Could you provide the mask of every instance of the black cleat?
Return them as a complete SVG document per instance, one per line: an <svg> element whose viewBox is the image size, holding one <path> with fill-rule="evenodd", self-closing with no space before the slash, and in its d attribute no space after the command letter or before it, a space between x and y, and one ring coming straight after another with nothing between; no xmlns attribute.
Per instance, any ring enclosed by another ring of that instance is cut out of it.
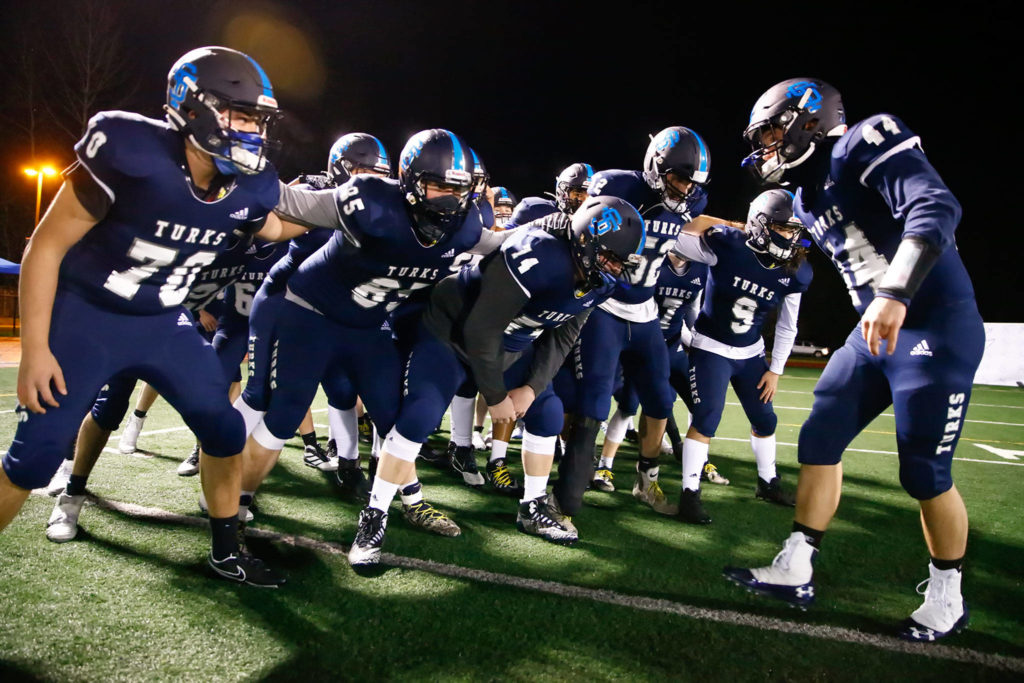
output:
<svg viewBox="0 0 1024 683"><path fill-rule="evenodd" d="M338 458L338 468L336 474L336 482L339 486L340 492L344 497L363 502L368 502L370 495L370 487L358 461Z"/></svg>
<svg viewBox="0 0 1024 683"><path fill-rule="evenodd" d="M679 509L678 515L683 521L693 524L706 525L712 523L712 519L703 507L701 500L701 494L700 490L693 491L683 488L680 493Z"/></svg>
<svg viewBox="0 0 1024 683"><path fill-rule="evenodd" d="M754 497L783 506L795 507L795 498L793 494L784 490L781 485L780 477L776 476L770 482L766 482L759 477Z"/></svg>
<svg viewBox="0 0 1024 683"><path fill-rule="evenodd" d="M444 452L431 448L428 444L424 443L421 447L419 454L420 459L430 465L443 469L449 469L450 465L450 454L454 449L454 443L449 444L448 452Z"/></svg>
<svg viewBox="0 0 1024 683"><path fill-rule="evenodd" d="M286 583L285 577L279 572L271 568L260 559L241 549L237 554L232 554L222 560L218 560L213 557L212 550L208 557L208 564L217 575L226 579L258 587L271 588L278 588Z"/></svg>
<svg viewBox="0 0 1024 683"><path fill-rule="evenodd" d="M348 559L353 568L370 567L379 564L382 546L384 541L388 515L380 510L369 506L362 509L359 516L357 533L348 553Z"/></svg>
<svg viewBox="0 0 1024 683"><path fill-rule="evenodd" d="M471 446L461 447L457 446L449 450L451 458L451 468L462 476L464 483L471 487L477 488L485 485L485 479L480 473L476 461L475 454Z"/></svg>
<svg viewBox="0 0 1024 683"><path fill-rule="evenodd" d="M490 483L497 493L519 497L523 489L511 474L503 457L487 462L486 468L487 478Z"/></svg>

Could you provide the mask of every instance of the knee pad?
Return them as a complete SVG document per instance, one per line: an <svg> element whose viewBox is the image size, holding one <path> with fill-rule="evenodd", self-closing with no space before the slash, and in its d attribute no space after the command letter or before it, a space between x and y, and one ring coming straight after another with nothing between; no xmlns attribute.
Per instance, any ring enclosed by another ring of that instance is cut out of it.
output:
<svg viewBox="0 0 1024 683"><path fill-rule="evenodd" d="M385 439L383 449L389 454L397 458L407 462L414 462L419 454L422 443L407 439L400 434L396 428L392 428Z"/></svg>
<svg viewBox="0 0 1024 683"><path fill-rule="evenodd" d="M118 377L112 379L100 392L91 409L92 418L103 430L114 431L119 427L121 421L129 410L131 397L137 381L135 378L122 378Z"/></svg>
<svg viewBox="0 0 1024 683"><path fill-rule="evenodd" d="M927 500L935 497L949 490L953 485L950 460L921 452L916 454L900 455L899 479L901 484L908 494L918 500Z"/></svg>
<svg viewBox="0 0 1024 683"><path fill-rule="evenodd" d="M255 426L251 434L252 437L259 445L268 450L275 451L281 451L287 440L275 436L269 429L261 419Z"/></svg>
<svg viewBox="0 0 1024 683"><path fill-rule="evenodd" d="M846 445L837 443L833 436L834 432L827 424L823 424L818 420L807 419L801 428L798 440L798 463L809 465L835 465L841 462L842 454Z"/></svg>
<svg viewBox="0 0 1024 683"><path fill-rule="evenodd" d="M751 422L751 426L754 433L759 437L767 437L773 435L777 428L778 419L776 413L766 411L765 415L757 416Z"/></svg>
<svg viewBox="0 0 1024 683"><path fill-rule="evenodd" d="M538 436L531 434L528 430L524 430L522 441L522 448L523 452L529 452L544 456L549 456L554 455L557 436Z"/></svg>
<svg viewBox="0 0 1024 683"><path fill-rule="evenodd" d="M199 440L205 453L213 457L230 457L242 452L246 442L245 424L240 413L230 407L217 413L201 415L186 421Z"/></svg>

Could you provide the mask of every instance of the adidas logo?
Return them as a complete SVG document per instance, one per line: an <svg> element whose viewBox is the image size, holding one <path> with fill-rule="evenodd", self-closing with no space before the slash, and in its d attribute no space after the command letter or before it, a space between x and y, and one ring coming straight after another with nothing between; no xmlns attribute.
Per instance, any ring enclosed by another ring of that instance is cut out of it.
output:
<svg viewBox="0 0 1024 683"><path fill-rule="evenodd" d="M455 252L454 248L446 252L442 255L442 258L454 258L455 254Z"/></svg>
<svg viewBox="0 0 1024 683"><path fill-rule="evenodd" d="M780 278L778 281L780 284L788 286L790 283L790 279L791 278L788 277L784 278Z"/></svg>
<svg viewBox="0 0 1024 683"><path fill-rule="evenodd" d="M240 220L246 220L248 217L248 206L241 209L230 214L229 215L230 218Z"/></svg>
<svg viewBox="0 0 1024 683"><path fill-rule="evenodd" d="M186 313L181 312L177 321L177 326L183 326L192 327L192 321Z"/></svg>
<svg viewBox="0 0 1024 683"><path fill-rule="evenodd" d="M594 304L594 300L589 300L591 301L588 301L583 304L583 308L587 308L592 306Z"/></svg>
<svg viewBox="0 0 1024 683"><path fill-rule="evenodd" d="M910 353L911 356L927 356L932 357L933 355L926 340L921 340L918 344L914 346Z"/></svg>
<svg viewBox="0 0 1024 683"><path fill-rule="evenodd" d="M689 282L692 284L698 285L702 284L701 282L701 278L698 277L693 279Z"/></svg>

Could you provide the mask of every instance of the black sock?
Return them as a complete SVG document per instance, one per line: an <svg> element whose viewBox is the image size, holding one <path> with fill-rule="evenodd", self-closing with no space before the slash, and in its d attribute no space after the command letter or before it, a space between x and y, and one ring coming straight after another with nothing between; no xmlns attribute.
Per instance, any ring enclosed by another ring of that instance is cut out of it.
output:
<svg viewBox="0 0 1024 683"><path fill-rule="evenodd" d="M483 426L481 425L479 426L474 426L474 431L481 433L482 433L483 429Z"/></svg>
<svg viewBox="0 0 1024 683"><path fill-rule="evenodd" d="M642 472L646 472L653 468L657 468L659 466L659 462L657 458L648 458L642 455L638 459L638 471Z"/></svg>
<svg viewBox="0 0 1024 683"><path fill-rule="evenodd" d="M302 439L305 446L317 446L317 437L315 431L310 432L305 434L300 435Z"/></svg>
<svg viewBox="0 0 1024 683"><path fill-rule="evenodd" d="M666 432L673 447L682 444L682 438L676 422L674 416L670 416L667 421L666 428Z"/></svg>
<svg viewBox="0 0 1024 683"><path fill-rule="evenodd" d="M85 495L88 476L81 476L72 474L70 475L66 489L66 493L69 495Z"/></svg>
<svg viewBox="0 0 1024 683"><path fill-rule="evenodd" d="M138 410L140 409L135 409L134 411L134 415L139 418L143 419L146 418L147 414L148 411Z"/></svg>
<svg viewBox="0 0 1024 683"><path fill-rule="evenodd" d="M238 540L237 535L238 519L236 515L225 518L215 518L211 516L209 520L212 538L212 553L215 560L222 560L233 554L238 554Z"/></svg>
<svg viewBox="0 0 1024 683"><path fill-rule="evenodd" d="M822 539L825 532L823 531L813 529L794 521L792 527L792 532L801 532L806 536L809 543L815 548L820 549Z"/></svg>
<svg viewBox="0 0 1024 683"><path fill-rule="evenodd" d="M931 562L934 567L939 570L946 570L955 569L959 572L962 572L963 557L953 560L943 560L932 557Z"/></svg>

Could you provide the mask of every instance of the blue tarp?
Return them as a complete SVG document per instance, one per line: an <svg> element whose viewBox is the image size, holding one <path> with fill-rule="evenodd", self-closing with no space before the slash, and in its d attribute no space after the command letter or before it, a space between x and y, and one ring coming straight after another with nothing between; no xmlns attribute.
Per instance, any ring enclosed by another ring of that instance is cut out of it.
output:
<svg viewBox="0 0 1024 683"><path fill-rule="evenodd" d="M0 274L20 274L20 264L14 263L1 258L0 259Z"/></svg>

